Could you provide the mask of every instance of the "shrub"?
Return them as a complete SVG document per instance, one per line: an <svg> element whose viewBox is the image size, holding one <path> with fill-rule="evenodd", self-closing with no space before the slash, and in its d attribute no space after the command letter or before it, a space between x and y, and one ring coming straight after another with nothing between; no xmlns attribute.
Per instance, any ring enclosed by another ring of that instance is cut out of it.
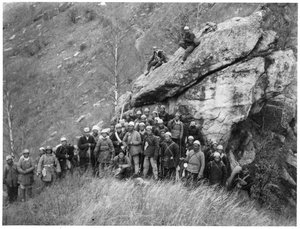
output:
<svg viewBox="0 0 300 229"><path fill-rule="evenodd" d="M78 19L78 12L77 8L74 8L74 7L70 9L67 15L71 23L76 24Z"/></svg>

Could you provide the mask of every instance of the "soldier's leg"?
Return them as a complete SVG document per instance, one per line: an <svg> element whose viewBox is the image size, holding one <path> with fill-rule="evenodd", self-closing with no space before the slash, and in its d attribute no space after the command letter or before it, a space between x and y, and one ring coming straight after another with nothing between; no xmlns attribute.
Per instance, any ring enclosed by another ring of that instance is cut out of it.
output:
<svg viewBox="0 0 300 229"><path fill-rule="evenodd" d="M158 180L158 172L156 160L154 160L153 156L152 158L151 156L150 161L153 171L154 179L157 180Z"/></svg>
<svg viewBox="0 0 300 229"><path fill-rule="evenodd" d="M153 69L153 70L161 66L163 63L162 61L158 61L155 65Z"/></svg>
<svg viewBox="0 0 300 229"><path fill-rule="evenodd" d="M180 41L179 43L180 44L178 45L184 49L188 48L187 47L184 41Z"/></svg>
<svg viewBox="0 0 300 229"><path fill-rule="evenodd" d="M32 198L32 186L28 186L27 189L28 198Z"/></svg>
<svg viewBox="0 0 300 229"><path fill-rule="evenodd" d="M150 157L146 156L144 158L143 175L145 179L148 173L150 164L149 158Z"/></svg>
<svg viewBox="0 0 300 229"><path fill-rule="evenodd" d="M192 52L195 48L194 46L188 46L185 51L183 58L183 61L186 61L187 58Z"/></svg>
<svg viewBox="0 0 300 229"><path fill-rule="evenodd" d="M11 187L7 185L6 188L7 186L7 199L10 203L13 202L13 187Z"/></svg>
<svg viewBox="0 0 300 229"><path fill-rule="evenodd" d="M134 166L134 173L137 174L138 174L139 170L139 155L135 155L131 158L133 158Z"/></svg>
<svg viewBox="0 0 300 229"><path fill-rule="evenodd" d="M149 72L152 66L154 66L158 63L156 62L158 61L154 60L152 61L148 64L147 71Z"/></svg>
<svg viewBox="0 0 300 229"><path fill-rule="evenodd" d="M14 187L13 188L13 201L16 201L18 197L18 186Z"/></svg>
<svg viewBox="0 0 300 229"><path fill-rule="evenodd" d="M24 202L25 202L26 198L26 187L22 185L20 185L21 189L21 201Z"/></svg>

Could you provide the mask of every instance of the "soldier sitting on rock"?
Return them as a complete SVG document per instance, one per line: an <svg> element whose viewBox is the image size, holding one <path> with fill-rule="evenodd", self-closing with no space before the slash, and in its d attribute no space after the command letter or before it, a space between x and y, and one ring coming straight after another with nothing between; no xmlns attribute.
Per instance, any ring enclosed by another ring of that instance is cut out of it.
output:
<svg viewBox="0 0 300 229"><path fill-rule="evenodd" d="M167 59L165 53L164 54L163 50L159 50L155 45L153 48L153 53L152 57L148 63L147 71L145 75L147 75L149 74L152 67L153 67L153 70L161 66L162 64L167 62Z"/></svg>
<svg viewBox="0 0 300 229"><path fill-rule="evenodd" d="M183 64L186 60L187 58L192 52L200 43L200 42L196 40L196 37L194 33L189 30L191 29L187 26L184 27L184 32L182 36L182 40L179 42L179 46L186 50L185 51L185 52L181 63Z"/></svg>

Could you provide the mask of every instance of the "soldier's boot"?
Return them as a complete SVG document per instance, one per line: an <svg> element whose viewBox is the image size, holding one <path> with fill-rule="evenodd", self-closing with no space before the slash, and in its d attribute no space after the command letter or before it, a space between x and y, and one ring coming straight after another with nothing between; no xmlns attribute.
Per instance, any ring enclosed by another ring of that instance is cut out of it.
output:
<svg viewBox="0 0 300 229"><path fill-rule="evenodd" d="M25 202L26 198L25 199L26 195L26 189L21 189L21 201L24 202Z"/></svg>
<svg viewBox="0 0 300 229"><path fill-rule="evenodd" d="M28 188L28 198L32 198L32 188Z"/></svg>

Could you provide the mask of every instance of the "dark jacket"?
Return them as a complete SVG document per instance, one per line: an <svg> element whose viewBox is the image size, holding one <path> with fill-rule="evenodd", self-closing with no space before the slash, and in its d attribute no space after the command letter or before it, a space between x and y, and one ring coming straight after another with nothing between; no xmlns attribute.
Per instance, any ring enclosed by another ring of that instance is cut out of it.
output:
<svg viewBox="0 0 300 229"><path fill-rule="evenodd" d="M116 132L114 132L111 136L110 138L113 144L115 151L115 155L117 156L121 150L121 146L123 145L122 141L125 135L125 133L123 132L118 133L119 139L120 137L121 142L119 142L116 136Z"/></svg>
<svg viewBox="0 0 300 229"><path fill-rule="evenodd" d="M66 145L64 148L61 144L56 150L56 157L57 157L60 164L61 170L65 170L67 169L66 162L67 158L71 163L73 161L74 153L74 147L70 145ZM66 158L66 156L67 155L70 157Z"/></svg>
<svg viewBox="0 0 300 229"><path fill-rule="evenodd" d="M187 46L195 46L194 41L195 37L196 38L195 34L189 31L190 32L184 33L183 32L182 38L184 42Z"/></svg>
<svg viewBox="0 0 300 229"><path fill-rule="evenodd" d="M3 179L4 183L5 184L10 187L17 187L18 185L17 180L18 182L18 176L17 163L13 162L13 165L4 164L4 171L3 175L4 175Z"/></svg>
<svg viewBox="0 0 300 229"><path fill-rule="evenodd" d="M175 142L171 141L169 142L163 141L162 144L161 148L162 158L163 162L162 160L163 167L168 168L176 168L179 162L180 153L179 151L179 147Z"/></svg>
<svg viewBox="0 0 300 229"><path fill-rule="evenodd" d="M154 60L159 61L165 62L166 64L167 60L167 59L163 51L161 50L157 50L159 51L154 51L152 56L149 62L148 63L148 64Z"/></svg>
<svg viewBox="0 0 300 229"><path fill-rule="evenodd" d="M205 144L205 140L202 132L200 128L196 126L189 126L187 132L187 136L192 136L194 137L194 141L195 140L201 141L200 142L202 146Z"/></svg>
<svg viewBox="0 0 300 229"><path fill-rule="evenodd" d="M78 141L79 155L80 158L88 158L88 154L87 152L89 148L88 143L92 144L91 145L91 156L93 153L93 151L95 147L96 143L94 137L93 138L90 134L90 137L89 135L87 140L86 136L84 136L80 137Z"/></svg>
<svg viewBox="0 0 300 229"><path fill-rule="evenodd" d="M161 129L158 125L156 127L155 125L154 132L153 130L154 135L159 136L161 135L161 130L165 130L163 131L168 132L169 131L167 127L164 125L163 126Z"/></svg>
<svg viewBox="0 0 300 229"><path fill-rule="evenodd" d="M144 139L142 147L143 147L144 151L144 155L150 157L154 157L154 159L157 159L159 151L159 139L153 134L149 134L151 135L146 135ZM145 148L146 144L148 145L146 149Z"/></svg>
<svg viewBox="0 0 300 229"><path fill-rule="evenodd" d="M228 178L231 174L232 171L231 168L230 162L226 154L223 153L221 156L221 159L224 164L226 168L227 177L225 178Z"/></svg>
<svg viewBox="0 0 300 229"><path fill-rule="evenodd" d="M218 163L217 164L214 160L210 162L209 162L207 167L208 173L208 178L211 185L217 184L221 184L221 185L225 186L227 177L227 173L226 168L223 162L221 161Z"/></svg>
<svg viewBox="0 0 300 229"><path fill-rule="evenodd" d="M163 120L164 125L167 125L169 121L169 115L165 110L164 112L160 111L159 114L159 118Z"/></svg>

